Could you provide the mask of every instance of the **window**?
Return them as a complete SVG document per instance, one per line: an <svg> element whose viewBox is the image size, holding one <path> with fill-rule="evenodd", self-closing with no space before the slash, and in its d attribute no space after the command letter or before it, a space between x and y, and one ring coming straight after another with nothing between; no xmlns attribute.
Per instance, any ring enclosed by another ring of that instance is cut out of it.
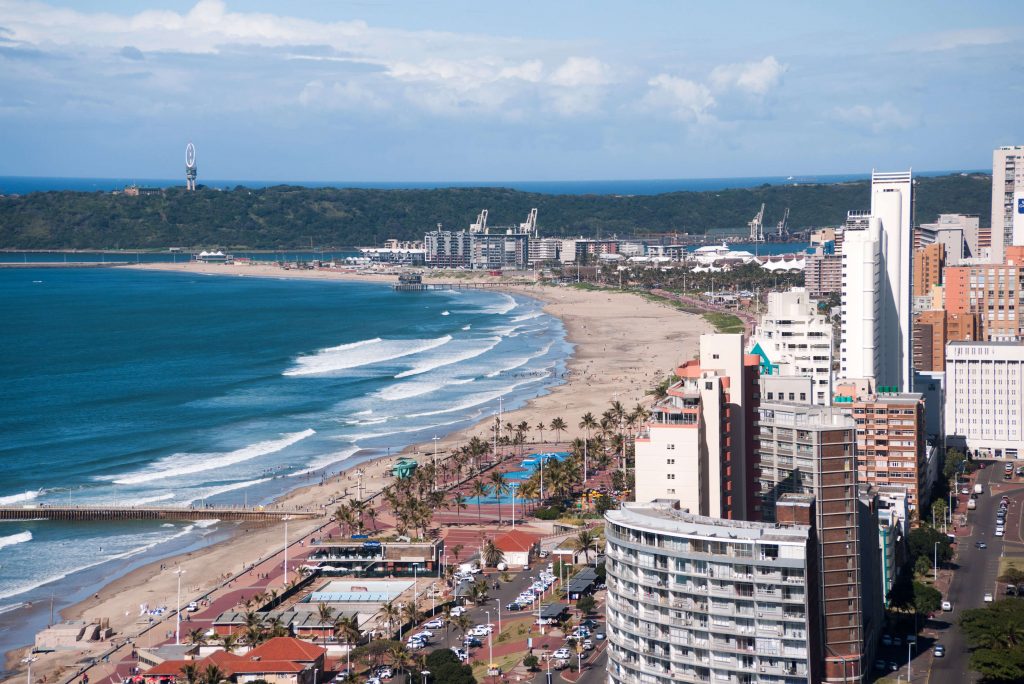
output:
<svg viewBox="0 0 1024 684"><path fill-rule="evenodd" d="M675 459L673 458L671 459L667 459L666 462L669 465L674 465L675 463Z"/></svg>
<svg viewBox="0 0 1024 684"><path fill-rule="evenodd" d="M675 449L675 445L673 444L667 444L666 447L667 450L673 450Z"/></svg>
<svg viewBox="0 0 1024 684"><path fill-rule="evenodd" d="M668 475L667 473L666 479L670 480L674 480L675 478L675 474L673 473L669 473Z"/></svg>

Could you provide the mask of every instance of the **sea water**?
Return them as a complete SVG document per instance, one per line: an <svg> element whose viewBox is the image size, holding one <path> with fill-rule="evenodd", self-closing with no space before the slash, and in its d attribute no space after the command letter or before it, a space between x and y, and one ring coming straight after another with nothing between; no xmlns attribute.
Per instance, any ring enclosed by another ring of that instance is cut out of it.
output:
<svg viewBox="0 0 1024 684"><path fill-rule="evenodd" d="M124 269L28 269L0 269L0 340L4 358L0 384L0 505L83 504L153 505L256 504L370 458L399 451L411 443L432 450L432 438L470 425L496 412L501 397L507 409L518 406L560 381L570 349L561 321L542 312L542 303L526 297L490 291L394 292L389 285L153 272ZM231 526L224 523L63 523L39 520L0 522L0 628L0 651L30 642L32 633L48 622L51 596L58 608L92 593L101 583L157 557L196 548L224 536Z"/></svg>

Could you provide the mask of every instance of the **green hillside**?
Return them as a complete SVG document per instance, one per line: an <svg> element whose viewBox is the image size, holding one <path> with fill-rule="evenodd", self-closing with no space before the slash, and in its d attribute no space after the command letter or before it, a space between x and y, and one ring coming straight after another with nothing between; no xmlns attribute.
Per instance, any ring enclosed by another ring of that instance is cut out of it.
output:
<svg viewBox="0 0 1024 684"><path fill-rule="evenodd" d="M492 226L523 222L531 207L539 208L539 226L543 235L598 235L681 232L700 233L713 229L744 227L763 201L766 205L765 227L772 228L786 206L790 208L790 226L794 229L842 223L848 209L869 209L869 183L865 181L824 185L774 186L706 192L680 192L651 196L549 195L494 188L418 190L317 189L283 186L255 190L240 187L227 192L201 188L193 194L176 187L161 193L133 197L104 193L50 192L0 198L0 248L41 249L208 247L275 249L309 245L337 247L378 244L386 238L419 239L439 222L456 229L467 226L481 209L488 208ZM930 222L940 213L955 212L980 215L983 227L989 225L990 177L984 173L918 179L916 202L917 222Z"/></svg>

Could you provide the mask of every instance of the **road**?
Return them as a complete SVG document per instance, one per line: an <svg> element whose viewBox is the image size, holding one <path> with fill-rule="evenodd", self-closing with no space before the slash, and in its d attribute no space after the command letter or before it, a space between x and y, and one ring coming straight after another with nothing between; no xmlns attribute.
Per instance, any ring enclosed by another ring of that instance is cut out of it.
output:
<svg viewBox="0 0 1024 684"><path fill-rule="evenodd" d="M984 493L978 497L976 511L966 511L966 496L961 496L956 515L966 512L970 535L958 537L957 569L945 598L953 604L953 612L940 614L928 625L935 627L938 637L937 642L946 646L946 657L932 659L929 684L959 684L978 681L979 676L969 671L969 653L963 634L955 624L964 610L984 606L984 593L991 592L997 601L1001 596L996 580L999 573L999 559L1007 553L1020 553L1024 547L1021 541L1022 488L1016 478L1012 483L1003 481L1003 462L989 462L979 473L977 481L984 485ZM1005 537L994 537L996 515L1001 494L1007 494L1011 497ZM975 544L983 540L987 545L987 549L978 549Z"/></svg>

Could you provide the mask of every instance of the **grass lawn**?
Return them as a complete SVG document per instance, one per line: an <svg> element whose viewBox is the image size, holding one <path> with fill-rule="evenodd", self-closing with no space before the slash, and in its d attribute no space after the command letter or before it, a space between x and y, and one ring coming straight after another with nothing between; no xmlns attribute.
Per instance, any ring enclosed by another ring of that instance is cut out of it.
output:
<svg viewBox="0 0 1024 684"><path fill-rule="evenodd" d="M738 333L743 332L744 328L743 321L734 315L720 312L704 312L703 317L716 328L719 333Z"/></svg>
<svg viewBox="0 0 1024 684"><path fill-rule="evenodd" d="M999 567L999 574L1000 576L1012 565L1019 570L1024 570L1024 555L1010 555L1000 558Z"/></svg>

